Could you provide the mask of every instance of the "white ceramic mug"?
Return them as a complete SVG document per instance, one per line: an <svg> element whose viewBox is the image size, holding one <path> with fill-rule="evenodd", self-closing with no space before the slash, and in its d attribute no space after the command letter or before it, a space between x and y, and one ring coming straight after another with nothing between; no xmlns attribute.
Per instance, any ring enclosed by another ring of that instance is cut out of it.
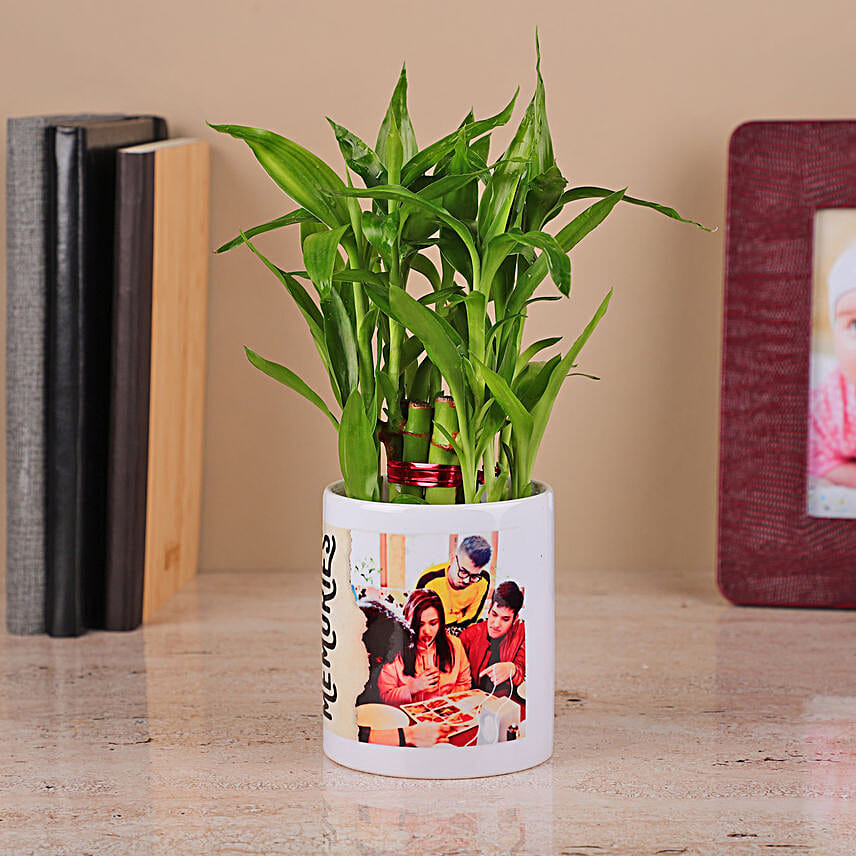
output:
<svg viewBox="0 0 856 856"><path fill-rule="evenodd" d="M461 778L500 774L525 769L545 761L552 754L555 674L553 493L551 487L537 482L532 498L466 505L428 505L368 502L346 498L341 481L324 489L322 560L322 660L324 752L334 761L361 771L418 778Z"/></svg>

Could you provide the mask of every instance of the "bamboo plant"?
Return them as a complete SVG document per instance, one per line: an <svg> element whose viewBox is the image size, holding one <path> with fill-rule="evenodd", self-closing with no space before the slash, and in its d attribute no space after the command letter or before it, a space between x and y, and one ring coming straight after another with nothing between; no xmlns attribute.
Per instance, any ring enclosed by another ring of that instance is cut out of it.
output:
<svg viewBox="0 0 856 856"><path fill-rule="evenodd" d="M626 191L587 186L569 187L554 159L536 36L536 88L507 149L491 163L491 131L510 122L518 93L494 116L477 120L471 110L455 131L420 149L407 108L407 76L403 67L373 147L328 118L344 161L344 177L299 144L270 131L238 125L210 125L215 129L245 142L269 176L299 207L274 220L248 229L218 249L222 253L244 243L284 286L304 318L328 376L335 405L330 405L293 371L246 348L250 363L317 406L337 431L341 471L349 497L382 501L382 444L390 457L411 462L456 463L461 467L462 489L390 484L389 501L441 503L492 501L530 496L534 463L558 393L569 376L593 377L575 370L578 356L606 312L613 292L606 295L589 323L565 351L546 356L563 339L559 335L523 345L526 318L534 302L567 299L572 291L569 252L622 202L650 208L673 219L705 228L670 208L630 196ZM305 269L287 272L263 255L253 242L254 236L291 225L298 226ZM570 205L586 200L590 203L554 233L545 229ZM534 296L547 278L555 284L555 293ZM415 275L425 279L429 292L417 298Z"/></svg>

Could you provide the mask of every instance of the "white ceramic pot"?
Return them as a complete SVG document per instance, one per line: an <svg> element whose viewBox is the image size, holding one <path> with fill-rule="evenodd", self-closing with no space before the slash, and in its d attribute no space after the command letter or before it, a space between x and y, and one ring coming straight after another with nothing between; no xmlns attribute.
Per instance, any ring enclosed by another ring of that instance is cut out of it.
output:
<svg viewBox="0 0 856 856"><path fill-rule="evenodd" d="M325 754L335 762L361 771L416 778L462 778L501 774L529 768L551 757L553 741L555 651L554 622L554 520L552 488L537 482L532 498L494 503L438 506L366 502L345 497L341 481L326 488L323 499L322 600L323 741Z"/></svg>

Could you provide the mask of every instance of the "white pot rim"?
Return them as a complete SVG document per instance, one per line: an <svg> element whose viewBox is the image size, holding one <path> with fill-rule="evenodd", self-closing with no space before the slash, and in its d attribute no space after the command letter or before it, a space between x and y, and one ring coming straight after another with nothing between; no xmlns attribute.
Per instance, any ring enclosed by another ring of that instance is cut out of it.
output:
<svg viewBox="0 0 856 856"><path fill-rule="evenodd" d="M375 513L383 509L394 510L397 515L406 509L427 517L434 515L447 515L450 509L471 509L476 510L495 509L499 511L518 507L535 502L542 502L546 499L552 499L553 489L549 484L535 480L532 481L535 491L531 496L517 499L488 502L432 505L415 503L398 503L361 500L347 497L344 492L344 480L338 480L329 484L324 488L323 497L325 505L329 503L336 505L343 503L356 512L362 511Z"/></svg>

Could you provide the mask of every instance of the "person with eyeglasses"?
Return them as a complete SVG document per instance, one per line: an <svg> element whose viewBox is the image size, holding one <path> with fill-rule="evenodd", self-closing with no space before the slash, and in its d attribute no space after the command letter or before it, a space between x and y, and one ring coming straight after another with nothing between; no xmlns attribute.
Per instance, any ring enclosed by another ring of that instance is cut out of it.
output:
<svg viewBox="0 0 856 856"><path fill-rule="evenodd" d="M476 534L465 538L460 544L456 554L451 561L435 565L425 570L419 578L416 588L434 591L440 598L444 607L447 630L457 636L464 628L477 621L482 615L490 586L490 575L486 569L492 557L492 548L486 539Z"/></svg>

